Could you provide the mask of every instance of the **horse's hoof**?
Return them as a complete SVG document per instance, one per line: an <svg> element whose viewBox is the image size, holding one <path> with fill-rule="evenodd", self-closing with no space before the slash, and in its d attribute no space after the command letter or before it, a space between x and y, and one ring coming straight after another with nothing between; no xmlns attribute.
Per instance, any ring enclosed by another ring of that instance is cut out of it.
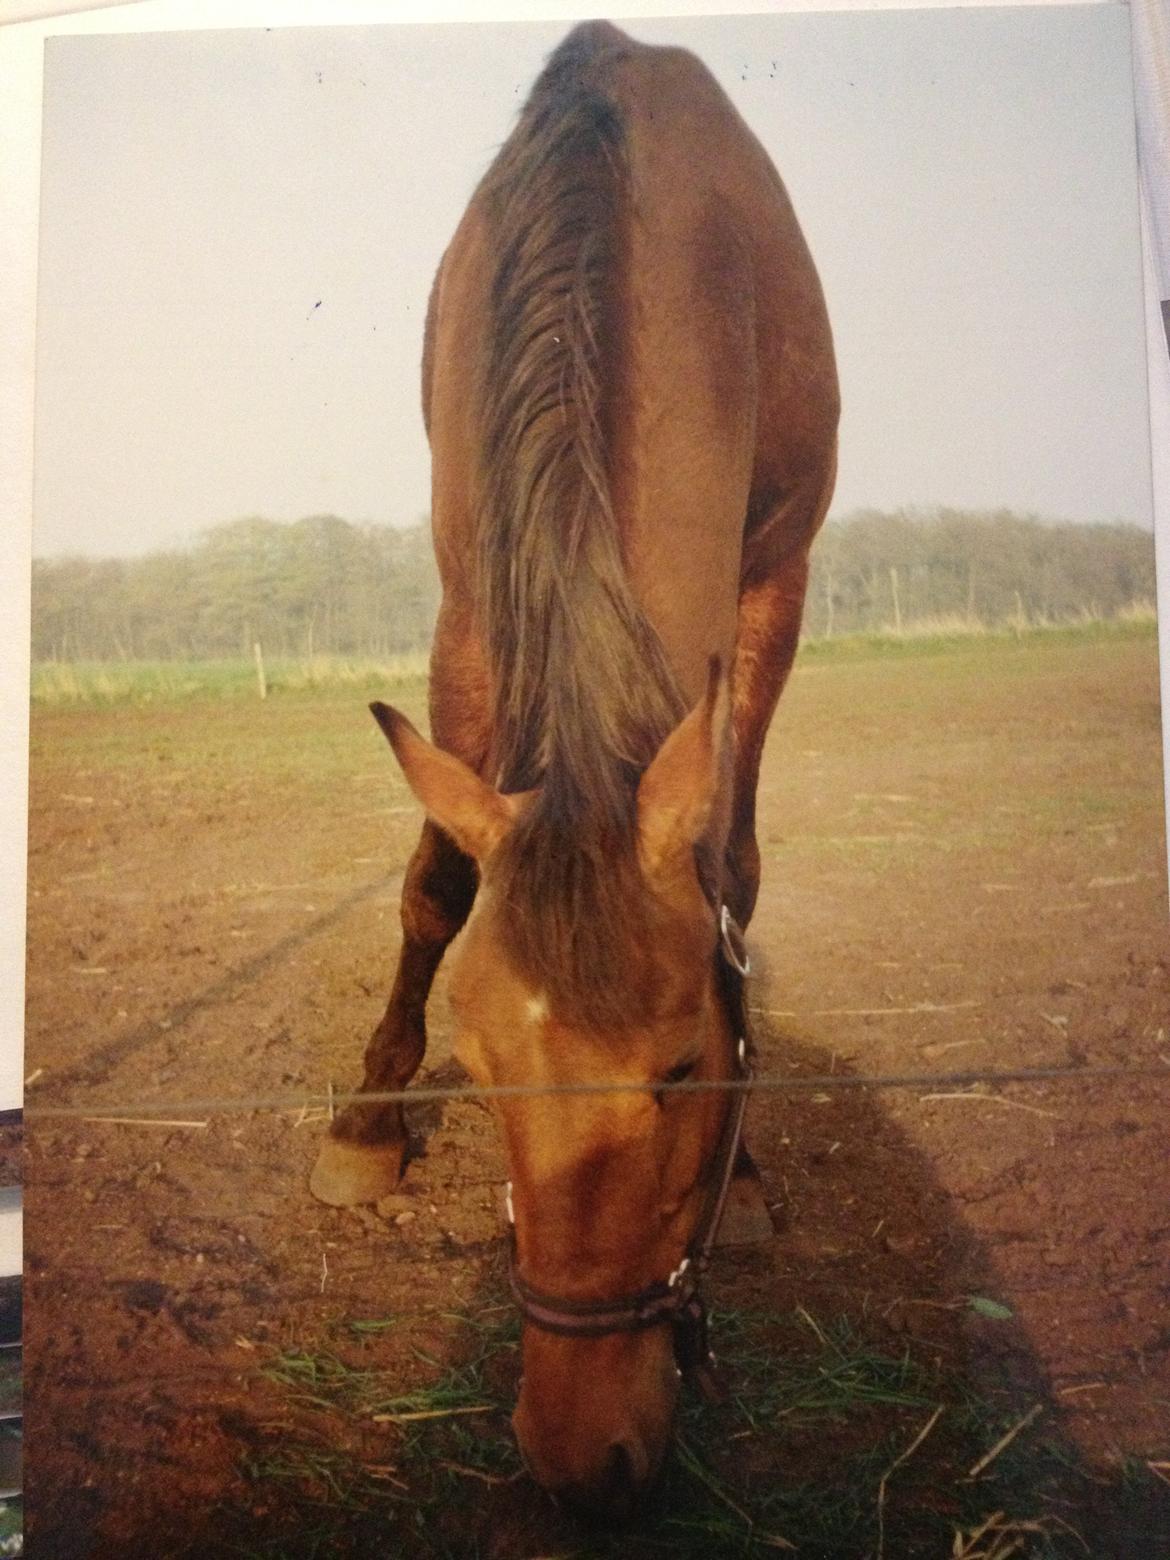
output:
<svg viewBox="0 0 1170 1560"><path fill-rule="evenodd" d="M344 1207L376 1202L397 1188L405 1164L406 1148L405 1143L371 1144L350 1143L328 1136L322 1144L310 1178L309 1187L313 1196L329 1206Z"/></svg>
<svg viewBox="0 0 1170 1560"><path fill-rule="evenodd" d="M721 1247L761 1245L772 1239L775 1231L758 1176L753 1172L748 1175L738 1175L732 1180L716 1238L716 1244Z"/></svg>

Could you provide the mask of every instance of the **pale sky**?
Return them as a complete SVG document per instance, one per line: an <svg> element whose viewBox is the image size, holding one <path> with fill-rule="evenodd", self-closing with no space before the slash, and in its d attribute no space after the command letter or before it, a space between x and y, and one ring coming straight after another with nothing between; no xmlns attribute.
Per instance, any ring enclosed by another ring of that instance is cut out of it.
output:
<svg viewBox="0 0 1170 1560"><path fill-rule="evenodd" d="M380 27L56 38L47 44L37 370L35 553L134 554L179 542L220 521L251 513L286 520L317 512L410 525L428 512L429 474L417 394L422 322L432 273L471 192L563 23L473 27ZM779 166L821 272L835 332L844 398L841 468L834 511L913 504L1011 508L1060 518L1151 522L1146 379L1127 16L1119 6L1031 9L848 13L628 22L633 37L690 46L712 69Z"/></svg>

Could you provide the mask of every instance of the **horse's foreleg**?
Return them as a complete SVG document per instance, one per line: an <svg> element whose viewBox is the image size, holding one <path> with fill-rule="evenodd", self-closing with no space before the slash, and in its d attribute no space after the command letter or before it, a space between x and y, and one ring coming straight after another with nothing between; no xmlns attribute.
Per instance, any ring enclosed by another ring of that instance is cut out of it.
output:
<svg viewBox="0 0 1170 1560"><path fill-rule="evenodd" d="M395 981L385 1014L370 1039L364 1058L363 1094L404 1090L423 1060L426 1044L425 1006L432 982L447 946L466 921L476 894L476 866L428 819L406 873L401 902L403 941ZM339 1113L321 1150L309 1184L314 1195L330 1205L345 1206L377 1200L395 1188L404 1166L408 1138L401 1104L358 1100Z"/></svg>
<svg viewBox="0 0 1170 1560"><path fill-rule="evenodd" d="M732 716L734 773L733 812L726 857L727 877L725 896L734 916L745 929L754 911L760 880L760 856L756 836L756 794L766 735L796 655L809 571L808 552L828 510L836 478L836 444L831 440L818 459L811 461L781 500L757 516L745 537L738 609Z"/></svg>
<svg viewBox="0 0 1170 1560"><path fill-rule="evenodd" d="M423 1060L426 1044L425 1006L437 970L447 948L470 914L478 883L478 868L431 820L427 821L406 872L401 899L402 945L392 992L385 1013L367 1045L361 1093L398 1092L406 1087ZM393 1190L405 1165L407 1138L402 1105L357 1100L338 1114L320 1151L310 1182L312 1193L328 1204L345 1206L374 1201ZM475 767L489 748L487 676L481 652L462 615L446 601L439 614L431 662L430 711L434 740Z"/></svg>
<svg viewBox="0 0 1170 1560"><path fill-rule="evenodd" d="M734 770L732 822L726 852L723 897L736 921L746 927L754 909L760 881L760 857L756 836L754 803L766 731L795 656L807 573L807 557L803 551L758 585L747 587L740 599L732 715ZM719 1245L761 1244L772 1237L773 1227L759 1173L745 1145L737 1159L718 1236Z"/></svg>
<svg viewBox="0 0 1170 1560"><path fill-rule="evenodd" d="M768 728L795 659L808 576L808 546L822 520L832 490L832 472L822 484L814 485L812 501L797 494L764 525L771 536L800 536L802 544L770 569L749 572L739 601L732 719L734 764L733 812L726 856L724 899L740 925L746 927L754 911L760 882L760 855L756 834L756 798L761 760ZM759 1173L745 1146L737 1161L719 1236L721 1245L758 1243L772 1236L772 1223Z"/></svg>
<svg viewBox="0 0 1170 1560"><path fill-rule="evenodd" d="M753 915L760 882L760 855L756 835L756 798L761 760L768 728L796 654L808 572L807 552L802 549L759 583L746 587L739 604L732 719L734 762L733 811L727 849L725 897L736 920L745 928Z"/></svg>

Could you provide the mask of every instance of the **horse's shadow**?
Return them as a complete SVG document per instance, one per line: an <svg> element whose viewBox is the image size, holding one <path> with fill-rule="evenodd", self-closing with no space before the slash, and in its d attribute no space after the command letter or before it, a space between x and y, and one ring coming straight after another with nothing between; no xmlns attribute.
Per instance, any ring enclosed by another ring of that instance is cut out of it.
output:
<svg viewBox="0 0 1170 1560"><path fill-rule="evenodd" d="M915 1557L1093 1554L1095 1560L1142 1560L1170 1549L1170 1506L1148 1482L1142 1489L1107 1484L1085 1468L1061 1431L1060 1412L1027 1338L1000 1297L994 1258L972 1234L924 1154L886 1112L882 1093L849 1083L849 1074L814 1037L758 1032L762 1073L792 1075L794 1088L762 1091L752 1101L747 1131L777 1232L765 1246L719 1250L708 1281L717 1348L732 1391L724 1406L684 1406L677 1452L640 1518L619 1536L583 1530L522 1475L478 1493L466 1554L501 1560L565 1554L580 1557L762 1554L791 1542L805 1555L911 1560ZM491 1257L476 1300L496 1306L506 1297L501 1260ZM442 1113L431 1106L415 1113L414 1129L423 1133ZM800 1085L836 1073L839 1084Z"/></svg>

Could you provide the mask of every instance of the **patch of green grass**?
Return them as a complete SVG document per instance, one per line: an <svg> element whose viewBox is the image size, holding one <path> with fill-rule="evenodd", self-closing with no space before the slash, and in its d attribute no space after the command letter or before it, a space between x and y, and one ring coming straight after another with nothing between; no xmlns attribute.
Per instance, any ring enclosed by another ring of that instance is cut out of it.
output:
<svg viewBox="0 0 1170 1560"><path fill-rule="evenodd" d="M732 1312L719 1317L720 1351L735 1362L732 1403L751 1431L772 1429L782 1424L800 1428L812 1424L838 1421L869 1404L904 1409L924 1408L933 1402L928 1378L907 1352L892 1356L869 1347L844 1317L823 1324L801 1309L796 1317L819 1346L813 1356L802 1350L776 1350L758 1318Z"/></svg>
<svg viewBox="0 0 1170 1560"><path fill-rule="evenodd" d="M1087 617L1071 622L1029 623L1019 629L1010 624L991 627L959 620L931 620L909 623L899 632L891 626L878 631L841 635L832 638L806 639L801 641L800 658L801 663L865 659L877 656L929 656L957 649L981 653L1053 644L1089 641L1149 639L1157 636L1157 621L1153 608L1139 604L1114 619Z"/></svg>
<svg viewBox="0 0 1170 1560"><path fill-rule="evenodd" d="M53 707L180 703L195 699L259 699L257 668L251 658L192 661L44 662L32 666L30 695L34 704ZM268 696L343 688L379 692L425 682L429 657L424 650L382 659L334 656L275 658L264 663Z"/></svg>
<svg viewBox="0 0 1170 1560"><path fill-rule="evenodd" d="M0 1502L0 1554L20 1554L23 1531L23 1505L21 1497L14 1497Z"/></svg>
<svg viewBox="0 0 1170 1560"><path fill-rule="evenodd" d="M692 1560L788 1552L834 1560L876 1555L880 1543L887 1558L950 1555L957 1534L973 1535L996 1512L1030 1560L1066 1560L1085 1552L1075 1530L1075 1494L1084 1477L1042 1412L996 1452L997 1445L1031 1407L1014 1395L976 1387L963 1376L874 1344L844 1318L818 1319L802 1309L790 1319L737 1312L714 1317L715 1336L732 1378L728 1401L714 1407L683 1396L673 1454L645 1511L621 1533L585 1532L562 1517L526 1482L507 1420L514 1400L518 1333L514 1317L450 1316L443 1352L456 1363L434 1364L417 1384L402 1384L402 1372L343 1357L344 1350L289 1351L269 1361L263 1372L286 1392L291 1406L327 1415L309 1439L292 1436L248 1465L255 1487L280 1488L278 1506L286 1518L305 1509L293 1549L287 1534L272 1537L270 1547L231 1552L269 1556L361 1552L363 1524L378 1522L382 1550L408 1560L493 1553L483 1508L489 1492L511 1487L539 1517L538 1546L515 1553L594 1560L660 1555ZM378 1331L416 1326L418 1318L361 1323L358 1348L377 1348ZM325 1513L333 1519L332 1549L314 1549ZM383 1451L371 1457L368 1432L378 1414ZM969 1471L990 1453L996 1453L974 1480ZM432 1357L415 1346L416 1366Z"/></svg>
<svg viewBox="0 0 1170 1560"><path fill-rule="evenodd" d="M0 1355L0 1413L19 1413L22 1405L22 1358L20 1350L9 1350Z"/></svg>
<svg viewBox="0 0 1170 1560"><path fill-rule="evenodd" d="M499 1332L487 1336L484 1346L463 1363L445 1368L417 1347L412 1352L423 1364L442 1372L437 1380L403 1392L395 1372L354 1368L334 1353L285 1352L263 1367L263 1374L284 1388L295 1402L361 1416L452 1415L495 1408L483 1371L488 1361L506 1348L512 1347Z"/></svg>

